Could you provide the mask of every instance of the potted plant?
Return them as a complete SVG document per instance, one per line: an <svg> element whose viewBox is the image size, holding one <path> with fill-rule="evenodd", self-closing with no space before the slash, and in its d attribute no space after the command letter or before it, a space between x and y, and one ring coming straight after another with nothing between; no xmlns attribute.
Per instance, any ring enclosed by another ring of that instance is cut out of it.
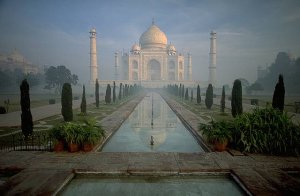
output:
<svg viewBox="0 0 300 196"><path fill-rule="evenodd" d="M101 138L102 137L104 137L104 131L101 127L101 126L96 125L96 121L93 119L84 119L83 132L82 145L83 151L88 152L92 150L94 146Z"/></svg>
<svg viewBox="0 0 300 196"><path fill-rule="evenodd" d="M64 138L64 130L62 125L57 125L59 126L56 126L51 129L50 130L49 136L54 139L54 151L56 152L60 152L64 150L65 141Z"/></svg>
<svg viewBox="0 0 300 196"><path fill-rule="evenodd" d="M70 122L66 122L64 125L65 133L65 139L68 144L69 153L70 152L75 152L79 151L79 146L82 140L83 135L82 133L83 131L82 126L83 125Z"/></svg>
<svg viewBox="0 0 300 196"><path fill-rule="evenodd" d="M199 126L200 131L203 131L203 133L207 138L208 141L214 145L214 150L218 151L220 152L225 150L228 143L231 139L231 132L233 125L234 124L223 121L218 122L212 121L211 124L208 125L204 124L200 124L200 128Z"/></svg>

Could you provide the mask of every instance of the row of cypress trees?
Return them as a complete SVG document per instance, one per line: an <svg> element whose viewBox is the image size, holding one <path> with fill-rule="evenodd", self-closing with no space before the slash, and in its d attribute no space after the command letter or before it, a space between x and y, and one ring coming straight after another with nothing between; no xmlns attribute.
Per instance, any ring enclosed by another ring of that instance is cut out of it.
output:
<svg viewBox="0 0 300 196"><path fill-rule="evenodd" d="M231 112L233 117L237 117L235 116L240 115L243 113L242 94L242 86L241 81L237 79L234 82L231 95ZM284 103L285 89L282 75L279 75L279 78L277 83L275 89L273 96L272 107L277 109L281 111L282 112L284 108ZM173 95L177 95L181 98L183 98L184 86L185 85L180 84L179 87L176 83L175 85L168 85L167 87L167 91ZM206 90L205 104L208 109L212 109L211 108L213 104L213 88L212 84L209 84L207 89ZM225 109L225 88L223 85L222 92L221 100L220 102L221 112L224 113ZM197 103L200 104L201 102L200 86L198 84L197 89ZM186 89L184 99L188 101L188 89ZM191 94L191 101L193 101L193 97ZM193 93L193 91L190 92Z"/></svg>

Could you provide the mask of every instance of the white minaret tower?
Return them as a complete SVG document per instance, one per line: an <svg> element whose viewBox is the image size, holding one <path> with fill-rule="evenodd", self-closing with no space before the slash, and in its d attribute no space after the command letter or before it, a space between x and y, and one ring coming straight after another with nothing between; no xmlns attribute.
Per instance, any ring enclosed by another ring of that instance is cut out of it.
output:
<svg viewBox="0 0 300 196"><path fill-rule="evenodd" d="M188 53L188 58L187 73L187 77L188 81L192 81L192 58L190 53Z"/></svg>
<svg viewBox="0 0 300 196"><path fill-rule="evenodd" d="M212 31L211 30L210 36L211 34L210 41L210 50L209 57L210 55L209 68L209 80L208 82L214 86L216 85L216 32Z"/></svg>
<svg viewBox="0 0 300 196"><path fill-rule="evenodd" d="M115 54L115 80L119 80L119 76L118 78L119 74L119 70L118 55L118 51L116 51Z"/></svg>
<svg viewBox="0 0 300 196"><path fill-rule="evenodd" d="M94 28L92 28L89 33L90 33L90 84L95 84L97 78L98 80L98 71L97 58L96 41L96 29Z"/></svg>

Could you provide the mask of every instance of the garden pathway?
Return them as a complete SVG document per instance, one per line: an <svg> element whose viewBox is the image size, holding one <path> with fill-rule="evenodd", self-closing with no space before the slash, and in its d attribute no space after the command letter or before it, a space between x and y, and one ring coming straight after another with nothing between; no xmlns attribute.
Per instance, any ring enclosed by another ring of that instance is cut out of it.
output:
<svg viewBox="0 0 300 196"><path fill-rule="evenodd" d="M37 121L48 117L56 115L61 113L61 103L55 103L57 104L52 104L39 107L32 108L31 110L33 121ZM17 112L13 112L5 114L1 114L0 117L0 127L20 127L21 125L21 111L15 111ZM73 100L73 109L76 109L80 107L81 101L82 100ZM96 100L93 98L87 98L86 100L87 104L91 104Z"/></svg>

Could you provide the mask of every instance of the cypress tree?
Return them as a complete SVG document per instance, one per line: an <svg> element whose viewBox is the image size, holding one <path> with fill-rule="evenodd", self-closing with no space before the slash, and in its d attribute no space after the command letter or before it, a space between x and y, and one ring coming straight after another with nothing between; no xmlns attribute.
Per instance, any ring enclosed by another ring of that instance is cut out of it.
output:
<svg viewBox="0 0 300 196"><path fill-rule="evenodd" d="M107 86L105 98L105 102L108 104L111 103L111 88L109 83Z"/></svg>
<svg viewBox="0 0 300 196"><path fill-rule="evenodd" d="M211 109L211 108L213 104L213 89L212 84L209 84L207 89L206 91L206 95L205 102L207 109Z"/></svg>
<svg viewBox="0 0 300 196"><path fill-rule="evenodd" d="M180 85L178 93L178 97L181 97L181 93L182 87L181 82Z"/></svg>
<svg viewBox="0 0 300 196"><path fill-rule="evenodd" d="M33 129L33 125L32 116L30 108L30 100L29 89L29 85L26 79L24 79L21 84L20 87L21 97L20 102L22 114L21 112L21 126L22 132L26 139L27 139L28 136L32 134Z"/></svg>
<svg viewBox="0 0 300 196"><path fill-rule="evenodd" d="M96 79L95 88L95 97L96 101L95 99L96 103L96 107L99 108L99 86L98 79Z"/></svg>
<svg viewBox="0 0 300 196"><path fill-rule="evenodd" d="M63 85L61 99L61 103L62 107L61 112L63 116L65 122L66 121L72 121L73 119L72 102L72 91L71 84L67 83L64 83Z"/></svg>
<svg viewBox="0 0 300 196"><path fill-rule="evenodd" d="M193 89L191 89L191 102L193 102Z"/></svg>
<svg viewBox="0 0 300 196"><path fill-rule="evenodd" d="M232 90L231 107L232 116L235 117L243 113L242 98L242 88L241 81L237 79L237 80L234 81L233 89Z"/></svg>
<svg viewBox="0 0 300 196"><path fill-rule="evenodd" d="M86 100L85 91L85 87L83 84L83 88L82 99L80 107L81 109L81 113L86 114Z"/></svg>
<svg viewBox="0 0 300 196"><path fill-rule="evenodd" d="M197 104L200 104L201 102L201 96L200 91L200 87L198 84L197 89Z"/></svg>
<svg viewBox="0 0 300 196"><path fill-rule="evenodd" d="M185 100L188 100L189 95L188 94L188 89L187 87L185 94Z"/></svg>
<svg viewBox="0 0 300 196"><path fill-rule="evenodd" d="M225 109L225 86L223 86L222 91L222 95L220 103L221 107L221 112L224 113Z"/></svg>
<svg viewBox="0 0 300 196"><path fill-rule="evenodd" d="M275 89L273 95L272 106L274 109L278 109L282 112L283 112L284 106L285 93L285 89L284 84L283 77L280 73L278 81L275 87Z"/></svg>
<svg viewBox="0 0 300 196"><path fill-rule="evenodd" d="M122 83L120 83L119 94L118 99L121 100L122 98Z"/></svg>
<svg viewBox="0 0 300 196"><path fill-rule="evenodd" d="M115 80L113 83L113 103L117 102L116 101L116 91L115 93L116 89Z"/></svg>
<svg viewBox="0 0 300 196"><path fill-rule="evenodd" d="M184 89L184 85L182 85L182 93L181 91L182 94L181 96L183 100L184 97L184 91L185 93Z"/></svg>

